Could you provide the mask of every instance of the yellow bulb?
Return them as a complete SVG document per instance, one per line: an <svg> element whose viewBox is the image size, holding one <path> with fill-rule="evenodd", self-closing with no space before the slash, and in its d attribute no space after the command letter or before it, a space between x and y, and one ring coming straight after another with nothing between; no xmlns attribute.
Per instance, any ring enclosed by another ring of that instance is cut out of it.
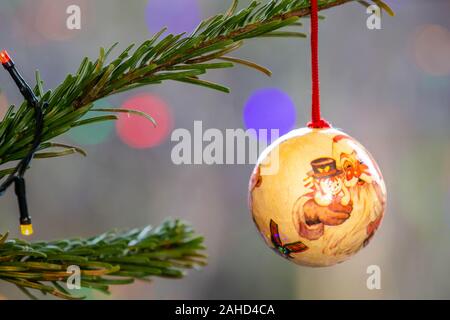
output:
<svg viewBox="0 0 450 320"><path fill-rule="evenodd" d="M29 236L31 236L33 233L33 228L32 224L27 224L29 225L21 225L20 227L22 235Z"/></svg>

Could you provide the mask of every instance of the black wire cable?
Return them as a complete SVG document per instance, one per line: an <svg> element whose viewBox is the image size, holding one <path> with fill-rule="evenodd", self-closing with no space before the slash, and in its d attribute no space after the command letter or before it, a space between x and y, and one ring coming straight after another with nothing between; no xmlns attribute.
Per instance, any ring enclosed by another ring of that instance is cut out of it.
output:
<svg viewBox="0 0 450 320"><path fill-rule="evenodd" d="M42 106L41 105L30 87L23 78L16 68L15 64L6 51L2 51L0 54L0 59L4 68L8 71L28 104L28 105L32 107L35 115L35 128L34 139L30 149L25 157L19 161L13 172L8 177L0 186L0 196L14 183L16 196L17 196L20 214L20 220L21 230L24 235L31 235L33 232L31 220L28 210L26 195L26 191L24 175L29 165L41 143L44 124L44 120L43 109L47 107L47 102L44 102Z"/></svg>

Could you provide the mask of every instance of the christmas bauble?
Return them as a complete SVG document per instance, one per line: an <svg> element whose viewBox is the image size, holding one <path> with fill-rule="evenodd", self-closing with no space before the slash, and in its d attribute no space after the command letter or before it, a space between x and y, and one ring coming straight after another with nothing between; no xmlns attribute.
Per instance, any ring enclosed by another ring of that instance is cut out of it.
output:
<svg viewBox="0 0 450 320"><path fill-rule="evenodd" d="M349 136L335 129L315 129L303 128L291 132L277 140L263 152L252 174L249 189L249 205L254 222L268 246L285 258L300 265L319 267L333 265L344 261L368 244L381 222L384 212L386 200L386 189L380 170L369 152L359 143Z"/></svg>

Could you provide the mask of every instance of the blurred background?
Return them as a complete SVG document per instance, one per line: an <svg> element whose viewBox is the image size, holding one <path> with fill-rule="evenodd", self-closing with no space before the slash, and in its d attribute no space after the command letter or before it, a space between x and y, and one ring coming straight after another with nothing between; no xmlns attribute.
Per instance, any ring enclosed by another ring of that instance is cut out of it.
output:
<svg viewBox="0 0 450 320"><path fill-rule="evenodd" d="M309 39L265 39L249 40L236 56L253 60L270 68L274 73L271 79L244 67L211 72L207 78L227 85L233 90L230 95L172 82L114 96L98 103L103 106L117 107L135 105L152 115L157 115L158 129L133 129L124 117L117 123L103 124L77 130L56 140L82 146L89 154L88 159L77 156L34 162L27 179L29 200L36 230L35 240L94 235L116 227L134 227L161 223L166 217L177 217L190 221L197 231L205 236L210 264L201 271L190 271L186 278L179 280L156 279L152 282L114 288L111 297L86 291L90 299L380 299L450 299L450 247L450 125L450 41L449 0L388 0L398 15L394 18L382 16L382 30L369 30L365 24L368 16L361 5L352 3L322 12L327 17L320 25L322 103L325 117L361 142L375 157L384 174L388 190L388 207L383 225L370 245L350 260L333 268L313 269L297 266L275 255L261 240L247 210L247 184L253 165L174 165L171 160L171 151L175 143L170 141L170 133L177 128L193 129L194 121L203 121L203 128L244 128L259 121L257 115L244 111L259 103L270 112L285 115L282 130L303 127L309 119L310 99L310 70ZM119 42L121 50L133 42L142 42L165 25L173 32L190 31L200 20L227 9L230 1L192 0L16 0L12 1L0 0L0 46L10 52L28 80L34 84L34 70L39 69L48 89L57 86L67 74L75 71L84 56L96 58L99 47ZM11 191L0 200L0 234L10 230L13 237L18 237L16 199ZM22 100L6 72L0 72L0 112L4 114L8 104L19 104ZM382 289L369 291L366 286L366 268L373 264L380 266L382 273ZM68 30L66 8L73 3L81 7L81 30ZM0 282L0 297L4 299L21 299L25 297L14 287ZM275 101L268 106L261 101ZM310 32L306 22L304 32Z"/></svg>

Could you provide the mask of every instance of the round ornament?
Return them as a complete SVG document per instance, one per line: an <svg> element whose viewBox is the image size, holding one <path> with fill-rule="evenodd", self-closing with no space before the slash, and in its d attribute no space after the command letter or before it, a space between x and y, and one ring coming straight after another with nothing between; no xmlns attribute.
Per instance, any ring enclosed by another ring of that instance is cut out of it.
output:
<svg viewBox="0 0 450 320"><path fill-rule="evenodd" d="M382 221L386 202L386 188L380 171L375 161L366 149L354 139L338 130L329 128L324 129L302 128L291 132L277 140L263 152L251 177L249 189L249 204L253 219L258 229L268 246L285 258L300 265L319 267L330 266L344 261L367 245Z"/></svg>

